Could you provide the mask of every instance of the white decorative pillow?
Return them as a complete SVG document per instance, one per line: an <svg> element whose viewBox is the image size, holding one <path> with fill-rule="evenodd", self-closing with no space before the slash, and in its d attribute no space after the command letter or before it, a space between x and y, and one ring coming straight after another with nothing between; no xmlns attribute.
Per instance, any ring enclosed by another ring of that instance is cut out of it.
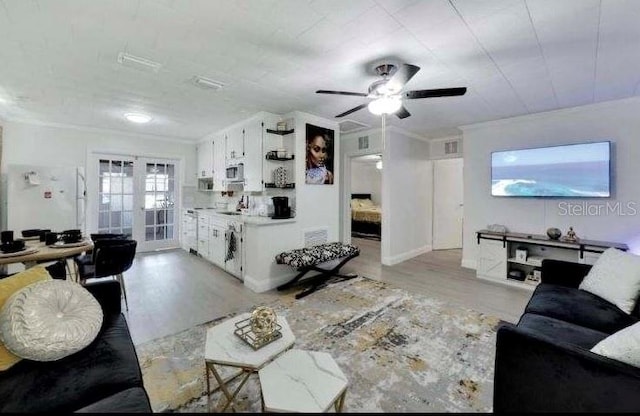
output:
<svg viewBox="0 0 640 416"><path fill-rule="evenodd" d="M602 340L590 350L594 353L618 360L640 368L640 321L613 334Z"/></svg>
<svg viewBox="0 0 640 416"><path fill-rule="evenodd" d="M8 350L20 357L36 361L52 361L60 359L79 351L91 343L96 337L102 326L103 314L101 307L95 298L79 284L63 280L49 280L29 285L15 293L8 299L0 312L0 338Z"/></svg>
<svg viewBox="0 0 640 416"><path fill-rule="evenodd" d="M629 315L631 313L640 294L640 256L624 252L614 248L609 248L601 254L592 267L579 286L579 288L596 295L614 304Z"/></svg>

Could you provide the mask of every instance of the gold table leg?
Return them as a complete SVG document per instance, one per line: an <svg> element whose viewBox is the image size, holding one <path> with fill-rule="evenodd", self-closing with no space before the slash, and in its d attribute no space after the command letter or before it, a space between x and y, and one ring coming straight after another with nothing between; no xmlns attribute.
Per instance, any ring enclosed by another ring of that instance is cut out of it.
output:
<svg viewBox="0 0 640 416"><path fill-rule="evenodd" d="M345 399L347 390L345 389L344 391L338 398L334 404L336 413L341 413L343 409Z"/></svg>
<svg viewBox="0 0 640 416"><path fill-rule="evenodd" d="M234 403L235 398L254 371L251 369L242 368L242 370L224 379L223 379L216 369L214 363L206 363L207 399L207 406L209 411L211 411L211 394L219 390L221 390L223 394L216 404L216 410L223 412L230 408L234 411L238 411ZM242 375L242 374L246 374L232 394L229 390L228 386L230 382ZM213 374L217 381L218 385L211 391L209 376L209 371ZM226 404L221 403L226 398Z"/></svg>

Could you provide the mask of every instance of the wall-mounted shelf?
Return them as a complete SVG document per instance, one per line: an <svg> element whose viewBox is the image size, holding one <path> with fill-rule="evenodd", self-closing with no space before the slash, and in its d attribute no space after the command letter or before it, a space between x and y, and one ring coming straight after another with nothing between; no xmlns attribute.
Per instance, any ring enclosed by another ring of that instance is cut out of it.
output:
<svg viewBox="0 0 640 416"><path fill-rule="evenodd" d="M273 156L269 154L267 154L266 157L267 160L280 161L285 161L294 160L295 155L291 155L290 157L281 157Z"/></svg>
<svg viewBox="0 0 640 416"><path fill-rule="evenodd" d="M291 189L295 188L295 183L291 183L287 184L284 186L276 186L276 184L274 183L266 183L264 184L265 188L272 188L287 189Z"/></svg>
<svg viewBox="0 0 640 416"><path fill-rule="evenodd" d="M269 133L280 135L287 135L293 133L294 133L294 129L286 130L279 130L267 129L265 130Z"/></svg>

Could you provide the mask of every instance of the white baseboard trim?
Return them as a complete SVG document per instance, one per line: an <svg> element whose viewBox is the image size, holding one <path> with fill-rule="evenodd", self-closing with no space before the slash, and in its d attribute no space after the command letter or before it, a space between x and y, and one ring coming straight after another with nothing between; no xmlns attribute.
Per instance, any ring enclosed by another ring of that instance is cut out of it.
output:
<svg viewBox="0 0 640 416"><path fill-rule="evenodd" d="M382 257L381 261L383 265L387 265L389 266L397 264L410 259L419 255L432 251L432 245L426 245L426 246L393 256L386 256Z"/></svg>
<svg viewBox="0 0 640 416"><path fill-rule="evenodd" d="M292 279L297 273L292 273L276 277L276 278L264 278L258 279L245 274L244 278L244 285L256 293L260 293L268 291L276 288Z"/></svg>
<svg viewBox="0 0 640 416"><path fill-rule="evenodd" d="M473 270L477 269L477 262L476 260L468 259L464 259L463 257L461 264L462 267L466 268L475 269Z"/></svg>

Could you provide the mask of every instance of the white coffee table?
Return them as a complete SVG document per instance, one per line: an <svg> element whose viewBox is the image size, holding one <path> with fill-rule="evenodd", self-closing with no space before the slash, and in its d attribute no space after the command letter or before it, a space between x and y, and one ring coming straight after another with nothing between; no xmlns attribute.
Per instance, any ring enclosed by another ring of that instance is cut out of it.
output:
<svg viewBox="0 0 640 416"><path fill-rule="evenodd" d="M281 328L282 337L256 350L233 333L236 328L235 323L250 317L251 313L245 313L229 319L209 329L206 336L205 357L207 390L209 411L211 411L209 401L212 393L221 389L226 400L219 411L225 411L228 407L237 410L233 404L234 399L252 374L258 372L261 368L283 352L291 348L295 342L295 338L285 318L278 316L277 321ZM221 377L216 366L234 367L241 370L225 379ZM244 374L244 376L232 394L228 388L230 381ZM209 374L212 373L218 383L218 387L211 391Z"/></svg>
<svg viewBox="0 0 640 416"><path fill-rule="evenodd" d="M341 412L344 404L348 382L346 377L329 353L293 349L281 355L258 372L262 390L263 411L270 412L294 412L311 413L326 412L334 405L336 412Z"/></svg>

